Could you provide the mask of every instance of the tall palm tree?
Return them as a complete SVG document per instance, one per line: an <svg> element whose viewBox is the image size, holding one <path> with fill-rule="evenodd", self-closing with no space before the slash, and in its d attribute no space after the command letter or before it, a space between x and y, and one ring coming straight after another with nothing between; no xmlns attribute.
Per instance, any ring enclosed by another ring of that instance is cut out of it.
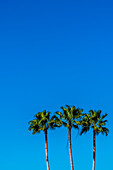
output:
<svg viewBox="0 0 113 170"><path fill-rule="evenodd" d="M107 115L108 114L103 114L105 115L101 116L101 110L97 111L91 110L90 109L89 114L84 114L82 121L81 120L82 129L80 134L83 135L81 134L85 133L91 129L89 128L93 129L93 166L92 170L95 170L95 160L96 146L95 142L96 138L96 135L100 134L98 133L106 134L107 137L109 131L108 128L105 127L107 120L104 120L104 119Z"/></svg>
<svg viewBox="0 0 113 170"><path fill-rule="evenodd" d="M76 120L80 117L83 110L82 109L80 110L79 108L75 108L75 106L69 107L71 106L66 105L66 107L61 107L61 108L63 112L56 112L56 114L60 116L60 121L61 119L62 125L63 125L68 128L68 134L69 148L70 158L71 170L74 170L73 163L72 155L71 142L71 130L73 126L75 129L78 129L78 125L79 121Z"/></svg>
<svg viewBox="0 0 113 170"><path fill-rule="evenodd" d="M45 110L41 112L37 112L39 113L35 114L35 118L33 120L29 121L29 126L30 124L29 129L30 132L32 129L32 133L33 135L37 133L40 133L40 131L43 131L45 135L45 146L46 158L47 170L51 169L49 167L48 152L48 146L47 137L47 133L49 126L52 130L53 129L56 127L60 127L60 121L56 116L52 116L50 119L50 114L51 114L50 112L46 112L46 110Z"/></svg>

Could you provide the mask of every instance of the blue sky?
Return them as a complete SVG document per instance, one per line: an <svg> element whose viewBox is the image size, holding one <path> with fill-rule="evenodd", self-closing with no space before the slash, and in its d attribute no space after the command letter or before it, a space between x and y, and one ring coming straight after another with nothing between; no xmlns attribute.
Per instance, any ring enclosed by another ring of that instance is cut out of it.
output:
<svg viewBox="0 0 113 170"><path fill-rule="evenodd" d="M113 145L112 147L113 135L113 111L112 107L113 101L113 9L113 1L75 1L69 0L65 1L61 0L48 1L40 0L28 1L30 0L5 1L1 0L0 3L0 97L0 108L1 120L0 127L1 131L0 150L0 169L5 170L9 169L14 170L29 170L33 169L42 170L46 170L44 136L43 132L33 136L28 130L28 121L32 119L34 114L45 109L52 112L59 110L60 106L71 105L82 108L87 112L91 109L101 109L103 114L108 112L108 127L110 130L108 137L100 135L96 141L97 146L96 161L96 170L105 169L113 170L112 159ZM68 137L67 129L63 128L48 132L49 158L51 170L66 170L70 169L70 164L67 141ZM92 132L82 136L78 136L76 131L72 130L72 147L74 164L75 170L82 170L83 168L89 170L92 168Z"/></svg>

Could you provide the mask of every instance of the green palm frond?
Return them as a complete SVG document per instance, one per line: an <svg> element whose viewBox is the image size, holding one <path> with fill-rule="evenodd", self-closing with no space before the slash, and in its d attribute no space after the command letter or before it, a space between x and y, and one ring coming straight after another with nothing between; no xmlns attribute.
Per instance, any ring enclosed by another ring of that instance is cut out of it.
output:
<svg viewBox="0 0 113 170"><path fill-rule="evenodd" d="M66 105L67 108L66 109L69 113L71 110L70 106Z"/></svg>
<svg viewBox="0 0 113 170"><path fill-rule="evenodd" d="M66 111L66 107L65 109L62 105L61 108L63 111Z"/></svg>
<svg viewBox="0 0 113 170"><path fill-rule="evenodd" d="M45 116L47 119L48 121L50 118L50 113L52 112L47 112Z"/></svg>
<svg viewBox="0 0 113 170"><path fill-rule="evenodd" d="M90 110L89 113L90 117L94 116L94 110Z"/></svg>
<svg viewBox="0 0 113 170"><path fill-rule="evenodd" d="M62 125L62 121L55 115L53 115L50 120L49 123L48 123L51 129L55 129L57 127L61 127Z"/></svg>
<svg viewBox="0 0 113 170"><path fill-rule="evenodd" d="M106 112L102 117L103 120L108 114Z"/></svg>
<svg viewBox="0 0 113 170"><path fill-rule="evenodd" d="M102 131L105 135L106 133L106 137L108 135L109 131L109 129L105 127L102 127Z"/></svg>
<svg viewBox="0 0 113 170"><path fill-rule="evenodd" d="M81 136L83 133L87 133L89 131L90 127L88 126L84 126L81 131L80 134Z"/></svg>
<svg viewBox="0 0 113 170"><path fill-rule="evenodd" d="M63 116L61 112L58 111L55 113L61 117Z"/></svg>
<svg viewBox="0 0 113 170"><path fill-rule="evenodd" d="M73 120L74 123L76 123L76 125L81 125L81 121L77 121Z"/></svg>
<svg viewBox="0 0 113 170"><path fill-rule="evenodd" d="M80 129L77 127L79 126L74 124L71 126L75 128L76 129Z"/></svg>
<svg viewBox="0 0 113 170"><path fill-rule="evenodd" d="M94 111L97 113L95 113L97 118L100 118L101 112L101 110L96 111L98 112Z"/></svg>
<svg viewBox="0 0 113 170"><path fill-rule="evenodd" d="M33 116L35 117L33 118L37 118L35 119L39 120L41 119L41 112L39 112Z"/></svg>
<svg viewBox="0 0 113 170"><path fill-rule="evenodd" d="M69 127L69 124L63 121L62 122L63 126L65 127Z"/></svg>

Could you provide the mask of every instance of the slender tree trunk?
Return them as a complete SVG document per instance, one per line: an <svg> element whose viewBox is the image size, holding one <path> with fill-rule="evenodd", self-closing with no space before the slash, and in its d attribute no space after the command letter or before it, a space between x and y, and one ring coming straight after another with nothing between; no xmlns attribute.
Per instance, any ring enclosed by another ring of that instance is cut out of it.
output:
<svg viewBox="0 0 113 170"><path fill-rule="evenodd" d="M96 150L95 147L96 149L95 140L96 135L95 130L93 130L93 169L91 170L95 170L95 152Z"/></svg>
<svg viewBox="0 0 113 170"><path fill-rule="evenodd" d="M70 159L71 166L71 170L74 170L73 165L72 153L71 144L71 128L69 126L68 130L68 134L69 146Z"/></svg>
<svg viewBox="0 0 113 170"><path fill-rule="evenodd" d="M51 169L49 167L48 154L48 149L47 136L47 130L43 131L45 132L45 145L46 157L47 170Z"/></svg>

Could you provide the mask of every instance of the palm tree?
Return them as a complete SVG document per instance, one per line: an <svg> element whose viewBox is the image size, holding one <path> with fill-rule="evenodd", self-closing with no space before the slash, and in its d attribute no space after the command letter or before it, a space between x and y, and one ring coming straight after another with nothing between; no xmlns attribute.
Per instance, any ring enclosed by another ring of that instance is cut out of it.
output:
<svg viewBox="0 0 113 170"><path fill-rule="evenodd" d="M48 146L47 137L47 133L49 126L52 130L53 129L56 127L60 127L60 121L56 116L52 116L50 119L50 114L51 114L50 112L46 112L46 110L45 110L41 112L37 112L39 113L35 114L35 118L33 120L29 121L29 126L30 124L29 129L30 132L32 129L32 133L33 135L37 133L40 133L40 131L43 131L45 135L45 148L46 156L47 170L51 169L49 167L48 152Z"/></svg>
<svg viewBox="0 0 113 170"><path fill-rule="evenodd" d="M66 105L65 109L64 107L61 107L62 111L64 112L60 113L62 112L56 112L56 114L60 116L60 121L61 119L62 125L63 125L68 128L68 134L69 148L70 158L71 170L74 170L73 163L72 155L71 142L71 130L73 126L75 129L78 129L78 123L80 122L76 120L81 116L81 112L83 111L82 109L80 110L79 108L75 108L75 106L69 107L71 106Z"/></svg>
<svg viewBox="0 0 113 170"><path fill-rule="evenodd" d="M93 166L92 170L95 170L95 158L96 146L95 142L96 138L96 135L100 134L98 133L106 134L107 137L109 131L108 128L105 127L107 120L103 120L107 115L108 114L103 114L105 115L101 116L101 110L97 111L91 110L90 109L89 114L84 114L83 118L81 122L82 128L80 135L83 135L81 134L85 133L90 130L91 127L93 130Z"/></svg>

